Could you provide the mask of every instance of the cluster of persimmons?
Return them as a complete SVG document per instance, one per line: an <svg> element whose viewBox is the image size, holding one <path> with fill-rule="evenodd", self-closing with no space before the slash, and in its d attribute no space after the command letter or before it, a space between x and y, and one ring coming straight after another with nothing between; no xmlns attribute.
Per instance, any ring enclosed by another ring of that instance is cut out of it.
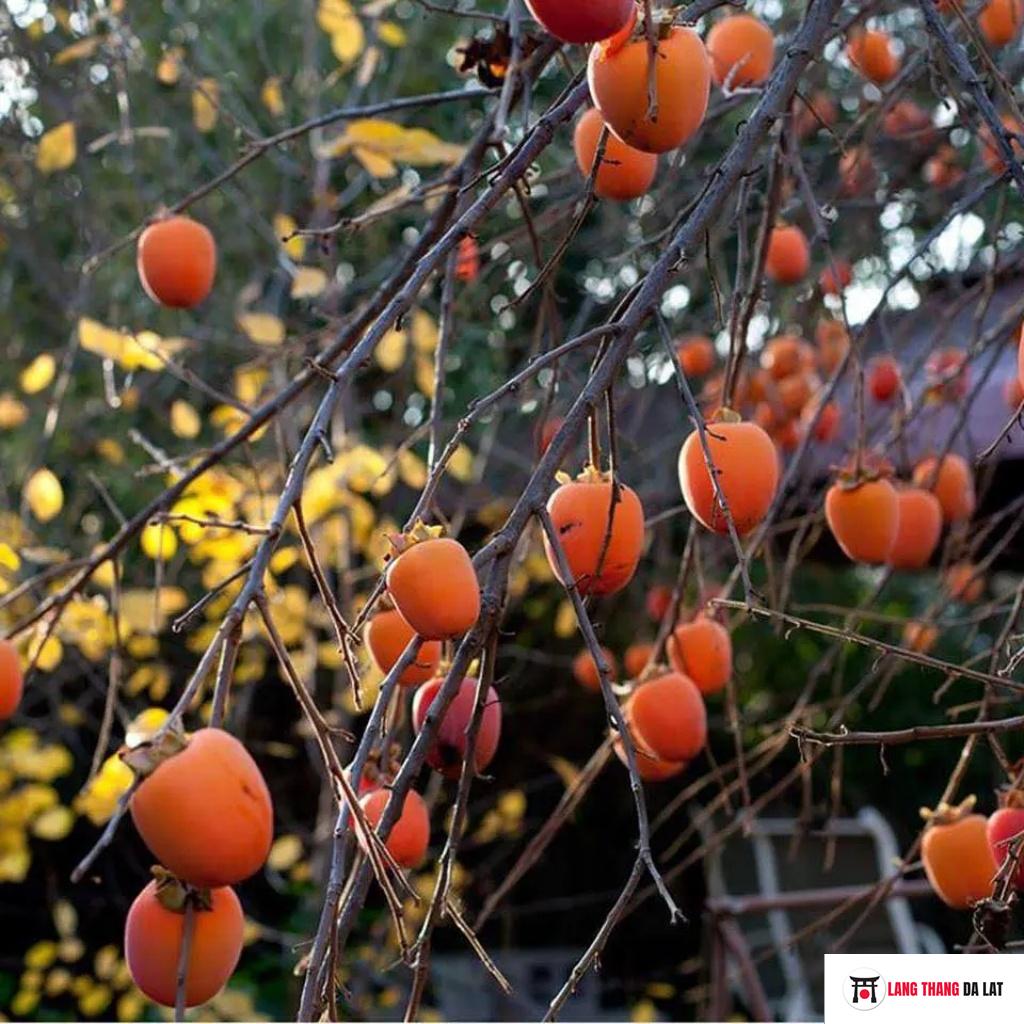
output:
<svg viewBox="0 0 1024 1024"><path fill-rule="evenodd" d="M139 988L157 1002L174 1006L187 921L192 928L184 988L186 1006L213 997L234 970L242 945L243 915L232 887L262 868L273 838L273 811L269 792L255 761L237 740L217 727L187 735L170 722L152 741L122 755L138 776L129 807L136 827L160 866L129 910L125 935L127 963ZM533 15L554 35L567 43L590 44L589 83L594 106L576 124L574 142L579 167L599 197L624 201L644 195L655 179L658 155L683 146L703 124L712 83L728 91L760 86L773 70L775 39L766 24L744 13L718 19L704 40L691 28L665 24L656 28L655 112L649 96L649 42L633 0L527 0ZM679 483L685 504L696 520L715 534L747 536L765 519L777 495L781 452L796 446L806 429L822 442L837 436L839 406L817 407L822 375L834 372L850 344L841 324L824 320L813 345L794 335L774 337L763 348L758 369L740 376L726 396L710 339L692 336L681 341L677 357L687 378L706 378L703 394L715 408L706 428L689 434L678 456ZM386 571L386 595L366 624L365 644L382 673L393 670L413 643L420 646L397 680L412 692L412 727L420 732L445 675L442 645L470 631L480 615L481 593L471 556L459 541L420 523L396 540ZM825 495L824 517L842 550L855 562L912 571L929 564L945 525L968 522L976 508L972 470L963 457L949 452L918 462L909 480L896 485L885 461L858 452ZM708 734L705 701L727 687L732 673L732 642L728 630L709 613L672 623L662 665L649 644L627 651L625 670L634 683L622 705L642 778L653 782L676 776L701 752ZM643 549L645 513L634 489L591 464L576 479L563 478L546 504L560 551L545 537L550 565L562 584L589 598L621 591L634 576ZM927 874L946 903L962 907L990 893L997 862L1007 857L1007 838L1024 831L1024 809L1009 805L986 820L966 807L937 809L922 851ZM145 292L164 306L186 308L200 304L213 287L218 255L211 231L186 215L166 215L149 224L139 239L136 264ZM475 719L472 771L486 771L499 745L503 710L496 691L467 676L437 727L426 761L446 778L461 776ZM424 861L431 836L428 809L419 793L411 789L385 845L396 864L411 869ZM765 274L780 287L804 281L810 266L809 242L798 226L778 223L767 240ZM860 30L849 40L849 61L866 79L881 85L896 76L900 63L885 32ZM931 358L928 384L940 400L963 398L969 380L960 352L944 351ZM979 17L979 28L994 46L1013 36L1020 19L1020 0L991 0ZM903 394L900 366L884 356L866 367L865 392L873 402L890 403ZM0 643L0 719L12 715L21 697L21 672L13 647ZM387 774L360 784L360 803L371 828L379 824L390 797ZM850 284L850 266L834 261L818 280L822 293L835 294ZM467 238L459 250L456 275L470 281L480 268L476 242ZM573 667L577 679L589 689L601 689L601 676L589 651ZM968 597L975 582L971 565L956 565L948 582L955 596ZM667 591L647 595L654 619L677 614ZM922 631L907 638L919 650L931 641ZM626 761L621 737L614 737L615 750Z"/></svg>

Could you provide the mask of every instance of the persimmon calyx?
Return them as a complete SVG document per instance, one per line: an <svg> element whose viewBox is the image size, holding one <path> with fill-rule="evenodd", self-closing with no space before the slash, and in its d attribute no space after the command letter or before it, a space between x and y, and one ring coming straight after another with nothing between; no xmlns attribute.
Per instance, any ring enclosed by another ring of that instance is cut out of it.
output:
<svg viewBox="0 0 1024 1024"><path fill-rule="evenodd" d="M708 418L707 422L712 423L739 423L743 421L743 417L735 410L727 406L721 406Z"/></svg>
<svg viewBox="0 0 1024 1024"><path fill-rule="evenodd" d="M411 528L403 533L388 534L388 539L394 551L390 557L396 557L417 544L429 540L441 538L446 534L442 525L430 526L421 519L417 519Z"/></svg>
<svg viewBox="0 0 1024 1024"><path fill-rule="evenodd" d="M941 802L934 810L923 806L919 811L922 818L929 826L946 825L953 824L965 817L973 811L977 799L975 795L970 795L957 805Z"/></svg>
<svg viewBox="0 0 1024 1024"><path fill-rule="evenodd" d="M175 725L163 732L157 734L151 739L130 748L124 746L119 752L119 757L134 773L140 781L148 777L165 761L185 750L189 743L187 735L180 726Z"/></svg>
<svg viewBox="0 0 1024 1024"><path fill-rule="evenodd" d="M1024 808L1024 790L1013 786L1006 786L1000 793L1000 806L1005 808L1018 809Z"/></svg>
<svg viewBox="0 0 1024 1024"><path fill-rule="evenodd" d="M190 906L197 911L209 911L213 909L212 891L207 888L196 888L183 882L165 868L158 865L150 869L156 883L156 898L165 909L174 913L183 913Z"/></svg>

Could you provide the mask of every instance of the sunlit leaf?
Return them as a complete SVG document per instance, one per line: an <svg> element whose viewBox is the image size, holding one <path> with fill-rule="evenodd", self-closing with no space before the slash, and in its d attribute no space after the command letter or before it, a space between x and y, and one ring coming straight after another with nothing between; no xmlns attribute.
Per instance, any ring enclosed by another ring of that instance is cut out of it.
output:
<svg viewBox="0 0 1024 1024"><path fill-rule="evenodd" d="M149 558L155 561L166 561L172 558L176 552L178 547L177 537L172 527L164 523L152 523L144 527L139 538L140 546L144 554Z"/></svg>
<svg viewBox="0 0 1024 1024"><path fill-rule="evenodd" d="M473 469L473 455L470 449L464 444L460 444L455 450L448 464L448 472L457 480L461 482L468 482L472 479Z"/></svg>
<svg viewBox="0 0 1024 1024"><path fill-rule="evenodd" d="M19 377L19 385L25 394L35 394L45 389L53 380L56 370L56 361L52 355L45 353L36 357L22 372Z"/></svg>
<svg viewBox="0 0 1024 1024"><path fill-rule="evenodd" d="M179 81L181 74L181 62L184 54L180 47L171 47L163 53L156 69L156 79L165 86L173 86Z"/></svg>
<svg viewBox="0 0 1024 1024"><path fill-rule="evenodd" d="M79 341L83 348L99 356L113 360L127 371L146 370L156 371L164 368L166 360L182 349L185 343L183 339L165 339L150 331L144 331L136 335L110 328L88 318L81 318L78 323Z"/></svg>
<svg viewBox="0 0 1024 1024"><path fill-rule="evenodd" d="M262 312L251 312L238 316L238 325L251 341L257 344L268 346L277 346L282 344L286 335L285 326L282 320L273 314Z"/></svg>
<svg viewBox="0 0 1024 1024"><path fill-rule="evenodd" d="M272 116L279 117L284 113L285 107L281 85L281 80L279 76L272 76L264 82L260 92L260 99L264 106Z"/></svg>
<svg viewBox="0 0 1024 1024"><path fill-rule="evenodd" d="M170 425L172 430L179 438L191 439L197 437L201 430L201 419L195 408L189 402L179 399L172 403L170 411Z"/></svg>
<svg viewBox="0 0 1024 1024"><path fill-rule="evenodd" d="M25 484L24 494L27 505L36 519L42 522L49 522L61 512L64 502L63 488L57 476L48 468L42 467L34 472Z"/></svg>
<svg viewBox="0 0 1024 1024"><path fill-rule="evenodd" d="M404 363L407 345L407 337L404 331L393 328L384 335L377 346L375 352L375 359L380 368L386 372L394 372Z"/></svg>
<svg viewBox="0 0 1024 1024"><path fill-rule="evenodd" d="M405 45L407 40L405 31L396 23L392 21L380 21L377 27L377 34L380 41L391 47L401 47Z"/></svg>
<svg viewBox="0 0 1024 1024"><path fill-rule="evenodd" d="M215 128L218 118L219 85L214 78L203 78L198 83L191 96L193 123L197 131L204 133L211 132Z"/></svg>
<svg viewBox="0 0 1024 1024"><path fill-rule="evenodd" d="M68 835L74 823L74 816L68 808L61 806L57 806L45 811L33 820L31 827L32 833L38 838L53 841L61 839Z"/></svg>
<svg viewBox="0 0 1024 1024"><path fill-rule="evenodd" d="M438 343L439 335L437 323L429 313L421 309L415 309L411 316L411 335L415 350L426 355L433 355Z"/></svg>
<svg viewBox="0 0 1024 1024"><path fill-rule="evenodd" d="M290 833L279 837L274 841L267 859L268 866L279 872L288 870L301 858L303 851L302 843L298 836Z"/></svg>
<svg viewBox="0 0 1024 1024"><path fill-rule="evenodd" d="M291 297L295 299L310 298L321 294L326 287L329 279L327 273L319 267L309 266L297 266L295 270L290 291Z"/></svg>
<svg viewBox="0 0 1024 1024"><path fill-rule="evenodd" d="M36 167L41 173L48 174L67 169L75 162L77 151L75 126L73 122L66 121L43 134L40 139L36 156Z"/></svg>
<svg viewBox="0 0 1024 1024"><path fill-rule="evenodd" d="M54 65L64 65L82 59L90 57L94 54L99 46L105 39L100 36L91 36L76 41L58 52L53 59Z"/></svg>
<svg viewBox="0 0 1024 1024"><path fill-rule="evenodd" d="M342 133L324 147L319 154L324 157L340 157L356 149L396 162L420 166L431 166L444 163L454 163L464 155L464 147L448 143L426 129L404 126L388 120L369 118L354 120L348 123Z"/></svg>
<svg viewBox="0 0 1024 1024"><path fill-rule="evenodd" d="M28 417L28 407L9 392L5 392L0 395L0 429L7 430L16 428L22 425Z"/></svg>
<svg viewBox="0 0 1024 1024"><path fill-rule="evenodd" d="M409 449L403 449L399 454L397 459L399 473L402 480L407 486L418 490L423 488L427 481L427 467L423 460Z"/></svg>
<svg viewBox="0 0 1024 1024"><path fill-rule="evenodd" d="M304 236L294 234L298 227L295 220L289 215L285 213L278 213L273 216L272 225L275 233L279 239L285 252L295 261L300 261L305 257L306 241Z"/></svg>
<svg viewBox="0 0 1024 1024"><path fill-rule="evenodd" d="M389 157L366 147L357 146L353 147L353 154L370 176L376 178L385 178L395 176L398 172L398 167Z"/></svg>

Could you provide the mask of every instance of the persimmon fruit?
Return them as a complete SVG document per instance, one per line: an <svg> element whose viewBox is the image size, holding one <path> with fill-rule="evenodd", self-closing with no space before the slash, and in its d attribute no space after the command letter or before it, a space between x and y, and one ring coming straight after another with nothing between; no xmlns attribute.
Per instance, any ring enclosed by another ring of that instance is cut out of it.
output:
<svg viewBox="0 0 1024 1024"><path fill-rule="evenodd" d="M372 658L378 669L386 675L400 659L407 646L417 635L397 610L388 608L379 610L370 618L365 631L365 640ZM414 660L403 671L398 680L401 686L414 686L433 678L441 657L441 644L438 640L422 641Z"/></svg>
<svg viewBox="0 0 1024 1024"><path fill-rule="evenodd" d="M429 812L423 797L416 791L410 788L404 799L400 816L394 825L385 843L385 847L398 865L404 868L412 869L419 867L425 858L429 844L430 830ZM377 788L363 795L359 801L369 825L375 829L381 820L391 795L387 789Z"/></svg>
<svg viewBox="0 0 1024 1024"><path fill-rule="evenodd" d="M814 364L814 356L813 351L806 341L797 335L786 334L777 336L767 341L761 353L760 360L761 366L776 382L812 368Z"/></svg>
<svg viewBox="0 0 1024 1024"><path fill-rule="evenodd" d="M801 418L805 427L810 427L814 439L822 443L827 443L835 439L838 433L841 421L841 413L839 405L832 401L825 403L818 414L819 404L817 400L807 405L804 410ZM813 427L809 426L813 423Z"/></svg>
<svg viewBox="0 0 1024 1024"><path fill-rule="evenodd" d="M702 124L707 108L711 77L710 62L700 36L692 29L676 26L667 29L657 43L655 82L657 117L651 118L648 91L649 52L646 39L627 41L621 45L598 44L591 49L588 64L588 79L592 100L613 132L625 143L649 153L668 152L686 143Z"/></svg>
<svg viewBox="0 0 1024 1024"><path fill-rule="evenodd" d="M1014 802L995 811L988 819L986 831L993 858L998 868L1006 862L1011 854L1010 840L1024 833L1024 807L1019 806L1020 794L1018 790L1012 794ZM1012 876L1011 885L1019 891L1024 891L1024 849L1017 854L1017 866Z"/></svg>
<svg viewBox="0 0 1024 1024"><path fill-rule="evenodd" d="M921 847L922 859L928 881L941 900L954 909L968 909L976 902L991 895L993 878L997 869L995 858L989 844L986 819L983 815L969 812L974 800L969 800L959 808L940 807L936 812L921 812L930 816L931 822L925 831Z"/></svg>
<svg viewBox="0 0 1024 1024"><path fill-rule="evenodd" d="M761 522L774 499L779 479L779 461L770 437L759 425L746 421L730 422L725 419L707 424L706 438L712 464L716 469L718 482L739 535L747 534ZM679 458L679 479L684 500L691 514L708 529L721 534L728 534L728 521L718 502L698 434L693 430L683 444Z"/></svg>
<svg viewBox="0 0 1024 1024"><path fill-rule="evenodd" d="M464 283L472 283L478 278L481 264L479 245L473 236L467 235L460 240L457 250L455 268L455 278Z"/></svg>
<svg viewBox="0 0 1024 1024"><path fill-rule="evenodd" d="M956 562L947 568L944 575L944 582L947 590L951 597L965 603L973 603L979 600L984 592L984 580L978 572L977 567L968 562Z"/></svg>
<svg viewBox="0 0 1024 1024"><path fill-rule="evenodd" d="M1007 45L1019 34L1024 16L1024 0L988 0L977 19L978 28L988 44L997 48Z"/></svg>
<svg viewBox="0 0 1024 1024"><path fill-rule="evenodd" d="M896 491L888 480L881 478L848 483L841 480L833 484L826 494L825 509L826 521L837 543L851 560L867 564L884 564L889 557L896 539L899 521L899 507Z"/></svg>
<svg viewBox="0 0 1024 1024"><path fill-rule="evenodd" d="M555 555L547 536L543 540L553 573L564 585L575 583L580 595L604 596L621 590L634 575L641 555L644 538L644 512L635 490L621 483L615 485L609 476L588 467L577 479L560 485L549 498L547 508L572 575L571 581L562 579Z"/></svg>
<svg viewBox="0 0 1024 1024"><path fill-rule="evenodd" d="M711 60L712 76L717 86L735 88L760 85L769 77L774 61L774 37L770 29L760 19L748 14L739 14L726 17L714 24L707 36L706 47Z"/></svg>
<svg viewBox="0 0 1024 1024"><path fill-rule="evenodd" d="M593 43L610 38L627 26L635 15L635 0L526 0L527 6L534 17L550 34L565 42L576 44Z"/></svg>
<svg viewBox="0 0 1024 1024"><path fill-rule="evenodd" d="M624 653L623 660L624 668L627 678L637 678L643 671L650 661L654 646L649 643L636 643L629 646Z"/></svg>
<svg viewBox="0 0 1024 1024"><path fill-rule="evenodd" d="M196 306L208 296L212 288L216 270L217 255L214 237L207 227L187 216L177 215L159 219L147 226L140 236L137 249L137 270L144 289L153 300L165 306L176 308L190 308Z"/></svg>
<svg viewBox="0 0 1024 1024"><path fill-rule="evenodd" d="M904 627L902 637L903 645L910 650L918 653L927 654L935 647L939 636L937 627L922 622L910 621Z"/></svg>
<svg viewBox="0 0 1024 1024"><path fill-rule="evenodd" d="M577 683L586 689L595 692L600 692L601 688L599 670L589 648L585 648L577 654L573 660L572 668L573 676ZM617 660L611 651L602 646L601 651L604 660L609 670L611 677L614 681L618 671Z"/></svg>
<svg viewBox="0 0 1024 1024"><path fill-rule="evenodd" d="M467 748L467 732L472 719L478 680L468 677L461 681L459 688L444 714L426 756L427 763L446 778L459 779ZM484 706L474 752L474 766L477 773L484 771L492 761L498 747L501 732L502 712L499 697L493 687L489 687L484 699ZM412 708L413 728L417 734L421 731L427 716L444 680L438 677L419 687L414 696Z"/></svg>
<svg viewBox="0 0 1024 1024"><path fill-rule="evenodd" d="M937 457L927 457L919 462L913 470L913 481L917 486L932 490L942 507L943 518L948 523L968 521L973 515L976 505L976 498L973 473L967 461L957 453L946 453L939 466Z"/></svg>
<svg viewBox="0 0 1024 1024"><path fill-rule="evenodd" d="M385 576L388 593L398 612L415 633L427 640L444 640L462 635L476 623L480 609L480 588L472 561L464 546L452 538L431 536L426 539L416 540L403 547L401 541L399 553L388 565Z"/></svg>
<svg viewBox="0 0 1024 1024"><path fill-rule="evenodd" d="M875 400L884 403L890 401L900 390L902 383L902 376L899 364L895 359L889 356L875 357L867 366L867 379L868 389Z"/></svg>
<svg viewBox="0 0 1024 1024"><path fill-rule="evenodd" d="M176 897L167 898L168 884L151 881L133 901L126 917L124 947L127 966L135 985L151 1000L166 1007L174 1007L177 990L177 976L185 925L185 908L171 909L179 903ZM193 909L194 926L186 973L185 1006L192 1007L207 1002L224 987L237 965L243 945L244 917L238 898L230 887L216 887L209 891L208 906ZM171 888L181 888L172 882Z"/></svg>
<svg viewBox="0 0 1024 1024"><path fill-rule="evenodd" d="M20 705L24 686L20 657L14 645L6 639L0 639L0 721L8 719L14 715Z"/></svg>
<svg viewBox="0 0 1024 1024"><path fill-rule="evenodd" d="M716 358L715 348L710 338L702 335L692 335L682 338L677 347L676 353L681 368L687 377L699 377L707 375L714 369Z"/></svg>
<svg viewBox="0 0 1024 1024"><path fill-rule="evenodd" d="M939 542L943 523L942 508L934 494L924 488L909 486L897 490L898 524L895 539L887 563L895 569L921 569L928 564Z"/></svg>
<svg viewBox="0 0 1024 1024"><path fill-rule="evenodd" d="M130 800L131 816L142 838L159 862L182 881L201 888L237 884L257 872L267 859L273 836L273 809L269 791L257 764L242 744L233 736L218 728L202 728L187 739L187 746L164 758L145 777ZM154 748L139 747L122 756L134 768L154 752Z"/></svg>
<svg viewBox="0 0 1024 1024"><path fill-rule="evenodd" d="M846 260L838 259L825 267L819 276L819 286L823 294L832 296L839 295L852 283L853 273L850 263Z"/></svg>
<svg viewBox="0 0 1024 1024"><path fill-rule="evenodd" d="M719 692L725 688L732 674L732 643L728 631L717 621L700 615L691 622L679 624L668 639L667 650L671 665L676 671L692 680L703 695L711 695Z"/></svg>
<svg viewBox="0 0 1024 1024"><path fill-rule="evenodd" d="M601 198L624 201L640 197L648 191L657 173L657 155L634 148L609 132L601 162L594 181L594 193ZM574 135L574 146L578 167L586 178L591 174L605 123L598 109L592 108L583 114L577 123Z"/></svg>
<svg viewBox="0 0 1024 1024"><path fill-rule="evenodd" d="M780 284L791 285L800 282L807 274L810 263L810 254L808 241L804 233L798 226L781 224L773 227L769 239L765 267L768 278Z"/></svg>
<svg viewBox="0 0 1024 1024"><path fill-rule="evenodd" d="M663 584L656 584L648 590L645 600L645 608L650 619L656 623L660 623L670 609L672 600L672 588Z"/></svg>
<svg viewBox="0 0 1024 1024"><path fill-rule="evenodd" d="M900 68L900 61L893 49L891 39L887 33L881 30L869 29L856 32L849 40L847 51L850 62L863 77L876 85L883 85L895 77Z"/></svg>
<svg viewBox="0 0 1024 1024"><path fill-rule="evenodd" d="M670 761L658 758L649 751L645 750L636 740L630 731L634 743L637 772L642 780L648 782L656 782L663 781L681 774L688 766L689 761ZM613 739L612 744L614 752L622 764L628 767L628 761L621 736L616 735Z"/></svg>
<svg viewBox="0 0 1024 1024"><path fill-rule="evenodd" d="M627 700L625 712L631 731L638 744L658 759L672 762L689 761L698 754L706 742L707 730L706 710L700 690L692 680L677 671L670 671L643 682Z"/></svg>

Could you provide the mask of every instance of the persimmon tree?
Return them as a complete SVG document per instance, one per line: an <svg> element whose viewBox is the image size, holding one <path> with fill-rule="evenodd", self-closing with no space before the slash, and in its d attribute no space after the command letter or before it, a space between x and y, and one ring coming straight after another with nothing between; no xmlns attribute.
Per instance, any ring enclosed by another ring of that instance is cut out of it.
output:
<svg viewBox="0 0 1024 1024"><path fill-rule="evenodd" d="M739 3L321 1L300 6L6 2L1 60L0 280L10 315L0 417L4 440L0 677L0 882L24 882L40 844L88 839L88 852L59 878L54 940L31 945L9 1009L30 1016L43 999L76 998L80 1015L139 1017L144 995L177 1011L218 999L247 938L236 886L261 873L294 883L313 922L278 941L298 1020L333 1018L359 1006L352 951L363 931L379 942L374 968L410 1020L424 1014L437 928L453 927L497 987L509 989L483 928L609 772L632 818L628 871L546 1016L555 1019L626 918L648 899L682 932L680 878L776 800L792 801L804 822L848 807L855 749L941 745L943 778L896 871L847 906L840 948L904 875L922 869L946 905L975 912L962 937L967 948L1005 948L1021 870L1018 644L1024 583L991 577L1020 527L1021 498L988 502L998 458L1024 407L1024 378L999 357L1017 342L1024 302L994 300L1019 265L1022 130L1019 2ZM566 759L565 728L543 739L566 784L550 814L527 821L524 769L507 740L524 670L592 715L585 766ZM127 912L124 946L73 980L77 894L93 886L90 902ZM110 892L118 857L134 826L158 868L127 909ZM511 866L473 891L462 862L470 844L507 843ZM969 424L1001 374L1006 427L977 445ZM785 644L794 688L774 690L751 654ZM823 547L838 562L828 603L802 601ZM893 694L920 672L930 691L906 721ZM982 761L993 811L987 818L962 791ZM286 784L285 759L302 759L315 792ZM682 811L692 817L666 849L656 840Z"/></svg>

